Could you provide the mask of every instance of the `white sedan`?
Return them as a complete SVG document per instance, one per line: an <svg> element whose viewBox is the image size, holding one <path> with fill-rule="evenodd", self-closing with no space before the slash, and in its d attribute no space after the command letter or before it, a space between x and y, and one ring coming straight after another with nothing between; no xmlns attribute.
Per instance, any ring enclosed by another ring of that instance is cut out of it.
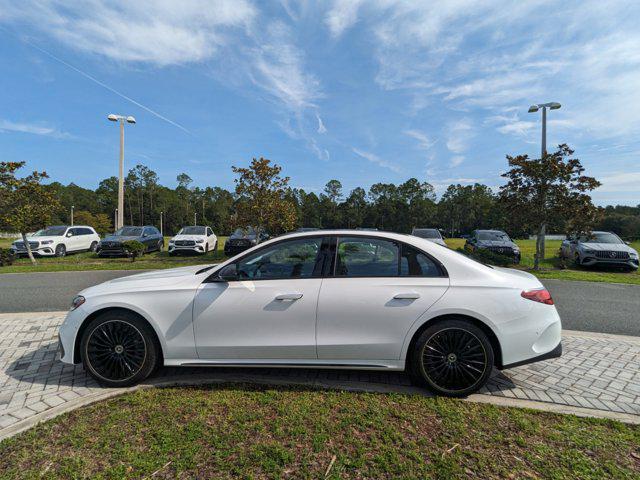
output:
<svg viewBox="0 0 640 480"><path fill-rule="evenodd" d="M328 230L285 235L266 241L217 266L195 266L140 274L113 280L84 290L76 298L59 332L62 362L73 364L82 362L89 373L105 386L127 386L141 381L151 374L157 365L178 366L277 366L409 371L414 380L440 394L461 397L479 389L487 380L494 366L500 369L561 356L561 321L549 293L533 275L520 271L486 266L430 241L413 236L383 232Z"/></svg>
<svg viewBox="0 0 640 480"><path fill-rule="evenodd" d="M169 240L168 254L175 254L181 252L186 252L206 254L210 251L216 251L217 247L217 238L210 226L186 226L181 229L176 236Z"/></svg>

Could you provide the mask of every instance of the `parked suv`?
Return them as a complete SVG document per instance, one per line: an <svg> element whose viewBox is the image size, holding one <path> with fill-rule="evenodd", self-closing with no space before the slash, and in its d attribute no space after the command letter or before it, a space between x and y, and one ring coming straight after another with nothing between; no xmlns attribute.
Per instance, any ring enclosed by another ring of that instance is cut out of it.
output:
<svg viewBox="0 0 640 480"><path fill-rule="evenodd" d="M521 253L519 248L510 238L505 232L498 230L474 230L471 235L466 241L465 245L465 249L472 251L479 250L487 250L497 254L513 257L514 263L519 263L521 258Z"/></svg>
<svg viewBox="0 0 640 480"><path fill-rule="evenodd" d="M637 270L639 265L638 252L629 246L615 234L611 232L597 231L593 231L590 236L572 236L562 242L561 247L561 256L566 259L571 259L578 265L589 266L600 265L619 266L631 270Z"/></svg>
<svg viewBox="0 0 640 480"><path fill-rule="evenodd" d="M184 226L178 233L178 234L169 240L168 253L171 255L181 252L186 252L206 254L211 250L215 252L217 248L217 238L210 226Z"/></svg>
<svg viewBox="0 0 640 480"><path fill-rule="evenodd" d="M423 238L443 246L447 246L439 230L435 228L413 228L412 232L411 234L418 237Z"/></svg>
<svg viewBox="0 0 640 480"><path fill-rule="evenodd" d="M100 240L99 236L93 228L89 226L79 225L81 226L52 226L38 231L31 235L27 236L33 255L63 257L68 253L72 253L84 251L95 251ZM18 240L13 242L11 249L19 256L27 255L27 250L23 240Z"/></svg>
<svg viewBox="0 0 640 480"><path fill-rule="evenodd" d="M234 256L252 247L269 238L269 235L263 232L258 232L254 227L249 227L245 228L237 228L234 232L226 241L224 247L224 253L228 256Z"/></svg>
<svg viewBox="0 0 640 480"><path fill-rule="evenodd" d="M125 254L122 244L125 241L136 240L144 244L146 248L145 252L160 251L164 245L164 241L162 236L156 227L152 226L124 226L118 230L112 235L107 236L102 240L98 246L98 255L102 257L109 256L124 256Z"/></svg>

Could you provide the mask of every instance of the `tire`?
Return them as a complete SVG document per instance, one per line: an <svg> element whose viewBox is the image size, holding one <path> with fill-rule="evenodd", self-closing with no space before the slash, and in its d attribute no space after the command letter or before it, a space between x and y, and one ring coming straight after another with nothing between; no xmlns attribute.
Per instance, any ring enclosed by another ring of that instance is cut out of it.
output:
<svg viewBox="0 0 640 480"><path fill-rule="evenodd" d="M154 370L159 361L160 349L155 334L149 325L134 313L125 311L111 311L100 315L90 322L82 336L80 346L80 353L85 370L102 385L110 387L124 387L136 384L147 378Z"/></svg>
<svg viewBox="0 0 640 480"><path fill-rule="evenodd" d="M205 247L205 250L203 255L207 255L209 251L209 244L207 243Z"/></svg>
<svg viewBox="0 0 640 480"><path fill-rule="evenodd" d="M98 242L94 241L95 242L92 242L89 248L89 251L95 253L97 249Z"/></svg>
<svg viewBox="0 0 640 480"><path fill-rule="evenodd" d="M157 247L157 251L160 252L162 251L164 244L165 243L161 240L158 244Z"/></svg>
<svg viewBox="0 0 640 480"><path fill-rule="evenodd" d="M465 319L448 319L429 326L420 334L410 353L409 365L410 373L414 382L426 387L436 394L451 397L464 397L477 391L485 385L491 373L494 363L494 352L487 335L478 327Z"/></svg>
<svg viewBox="0 0 640 480"><path fill-rule="evenodd" d="M64 244L60 244L56 246L55 252L55 256L58 257L62 257L66 256L66 248Z"/></svg>
<svg viewBox="0 0 640 480"><path fill-rule="evenodd" d="M580 257L578 253L576 253L574 257L574 264L575 266L579 267L581 266L581 262Z"/></svg>

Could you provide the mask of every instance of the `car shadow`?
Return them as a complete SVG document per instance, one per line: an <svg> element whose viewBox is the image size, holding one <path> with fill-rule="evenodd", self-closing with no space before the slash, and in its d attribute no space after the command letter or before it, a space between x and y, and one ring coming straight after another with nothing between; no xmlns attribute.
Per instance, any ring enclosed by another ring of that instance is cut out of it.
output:
<svg viewBox="0 0 640 480"><path fill-rule="evenodd" d="M291 386L297 388L304 387L385 393L394 393L417 394L429 397L434 395L424 388L413 384L408 374L394 371L349 370L276 367L161 367L144 383L157 386L175 386L235 384L248 384L269 385L283 387ZM36 349L28 351L7 365L4 372L8 376L20 382L19 390L45 390L49 387L94 388L104 388L85 372L82 365L69 365L61 362L57 353L57 342L51 342ZM479 393L485 393L512 389L516 385L499 370L494 369L488 383Z"/></svg>

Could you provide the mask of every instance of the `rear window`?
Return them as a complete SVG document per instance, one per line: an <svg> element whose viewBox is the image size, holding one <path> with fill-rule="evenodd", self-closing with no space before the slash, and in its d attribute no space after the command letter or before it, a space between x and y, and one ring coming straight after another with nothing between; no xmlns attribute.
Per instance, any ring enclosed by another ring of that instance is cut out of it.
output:
<svg viewBox="0 0 640 480"><path fill-rule="evenodd" d="M416 229L413 231L413 235L421 238L432 239L440 239L441 237L440 232L436 229Z"/></svg>

